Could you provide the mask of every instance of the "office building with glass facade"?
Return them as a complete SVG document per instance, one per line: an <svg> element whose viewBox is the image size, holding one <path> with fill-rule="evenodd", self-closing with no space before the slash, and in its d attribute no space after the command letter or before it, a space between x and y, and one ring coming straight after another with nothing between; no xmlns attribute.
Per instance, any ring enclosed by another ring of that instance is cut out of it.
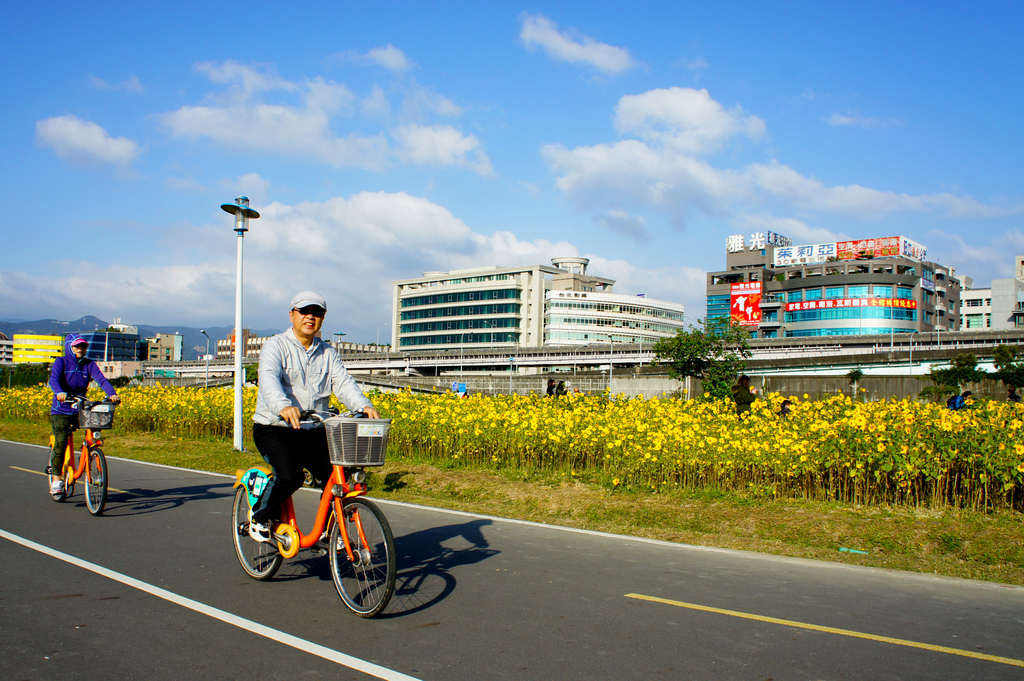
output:
<svg viewBox="0 0 1024 681"><path fill-rule="evenodd" d="M540 347L544 345L570 345L600 342L642 342L672 335L683 325L683 305L613 293L614 281L588 274L589 259L577 257L552 258L552 265L504 268L498 266L448 272L428 272L421 278L392 282L394 291L392 345L395 349L408 351L444 349L508 347Z"/></svg>
<svg viewBox="0 0 1024 681"><path fill-rule="evenodd" d="M769 338L908 333L920 331L954 331L960 329L960 283L953 269L925 259L925 248L902 236L798 246L785 237L769 232L752 234L748 245L741 234L727 239L726 270L707 274L707 318L727 316L748 328L754 338Z"/></svg>

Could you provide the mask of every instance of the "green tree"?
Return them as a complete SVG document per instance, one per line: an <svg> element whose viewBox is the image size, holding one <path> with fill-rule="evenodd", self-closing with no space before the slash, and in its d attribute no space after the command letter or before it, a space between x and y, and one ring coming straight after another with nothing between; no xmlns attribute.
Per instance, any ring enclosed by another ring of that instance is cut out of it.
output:
<svg viewBox="0 0 1024 681"><path fill-rule="evenodd" d="M855 400L859 391L859 381L864 377L864 372L857 367L846 374L846 376L853 387L854 395Z"/></svg>
<svg viewBox="0 0 1024 681"><path fill-rule="evenodd" d="M20 386L31 386L48 382L51 367L51 363L32 363L28 364L20 364L0 369L0 387L6 388L9 383L11 387Z"/></svg>
<svg viewBox="0 0 1024 681"><path fill-rule="evenodd" d="M675 337L661 339L654 344L655 362L666 362L669 375L679 380L694 376L702 381L704 391L710 394L712 398L730 397L732 385L744 367L743 360L751 356L749 345L749 333L741 326L732 322L728 317L718 317L711 320L698 320L696 326L691 326L689 330L680 330Z"/></svg>
<svg viewBox="0 0 1024 681"><path fill-rule="evenodd" d="M993 354L993 361L996 371L992 373L991 377L1002 382L1007 386L1018 388L1024 386L1024 367L1015 360L1019 349L1014 345L998 345Z"/></svg>
<svg viewBox="0 0 1024 681"><path fill-rule="evenodd" d="M962 353L953 358L950 367L938 369L933 367L927 376L947 394L961 391L962 387L969 383L978 383L989 376L985 370L977 368L978 361L973 353Z"/></svg>
<svg viewBox="0 0 1024 681"><path fill-rule="evenodd" d="M249 383L258 384L258 364L250 364L245 366L245 381Z"/></svg>

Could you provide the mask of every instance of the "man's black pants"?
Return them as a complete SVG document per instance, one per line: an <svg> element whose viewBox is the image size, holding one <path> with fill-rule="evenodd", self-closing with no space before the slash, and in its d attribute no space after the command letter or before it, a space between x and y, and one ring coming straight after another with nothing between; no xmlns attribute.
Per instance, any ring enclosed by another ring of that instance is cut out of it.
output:
<svg viewBox="0 0 1024 681"><path fill-rule="evenodd" d="M253 513L253 521L266 525L267 520L280 520L280 504L302 486L304 479L303 469L309 470L315 480L322 484L326 483L332 472L325 429L294 429L289 426L271 426L255 423L253 431L254 440L260 454L275 471L269 487L263 493Z"/></svg>

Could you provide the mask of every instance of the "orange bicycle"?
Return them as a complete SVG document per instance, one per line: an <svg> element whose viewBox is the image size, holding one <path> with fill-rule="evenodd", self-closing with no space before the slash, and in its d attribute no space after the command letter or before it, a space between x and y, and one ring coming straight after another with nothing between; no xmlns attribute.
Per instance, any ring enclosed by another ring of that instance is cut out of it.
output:
<svg viewBox="0 0 1024 681"><path fill-rule="evenodd" d="M274 473L266 464L237 471L232 517L234 549L242 567L254 580L267 581L274 576L285 558L293 558L300 549L321 548L328 554L334 584L343 603L359 617L374 617L384 610L394 593L397 565L393 535L388 521L378 506L363 496L367 493L365 468L384 465L390 419L372 419L303 412L303 424L322 424L326 431L333 470L321 496L313 528L307 535L298 528L292 498L281 503L281 520L271 526L272 540L263 542L253 539L249 532L252 511Z"/></svg>
<svg viewBox="0 0 1024 681"><path fill-rule="evenodd" d="M107 467L104 454L101 448L103 443L101 431L112 427L115 404L107 400L96 402L89 401L79 397L70 397L71 405L79 408L79 428L85 428L85 437L77 465L74 456L75 448L73 431L69 434L61 474L64 481L64 490L57 493L51 492L51 496L56 502L61 502L73 495L75 482L84 476L86 504L90 513L95 516L101 515L105 506L108 490ZM54 448L55 438L51 433L50 440L50 449Z"/></svg>

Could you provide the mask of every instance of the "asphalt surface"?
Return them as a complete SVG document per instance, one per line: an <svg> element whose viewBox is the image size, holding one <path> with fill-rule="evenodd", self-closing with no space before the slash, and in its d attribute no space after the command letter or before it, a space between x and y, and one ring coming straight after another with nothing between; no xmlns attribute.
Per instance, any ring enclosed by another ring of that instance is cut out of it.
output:
<svg viewBox="0 0 1024 681"><path fill-rule="evenodd" d="M0 441L0 679L251 679L256 678L403 679L1024 679L1024 588L640 540L381 502L395 532L399 566L397 593L382 617L368 621L352 615L336 596L326 559L303 551L266 584L248 579L236 561L230 538L231 478L109 458L111 492L104 517L89 516L80 485L66 503L53 503L44 486L45 449ZM311 492L296 495L300 524L308 529L317 500Z"/></svg>

